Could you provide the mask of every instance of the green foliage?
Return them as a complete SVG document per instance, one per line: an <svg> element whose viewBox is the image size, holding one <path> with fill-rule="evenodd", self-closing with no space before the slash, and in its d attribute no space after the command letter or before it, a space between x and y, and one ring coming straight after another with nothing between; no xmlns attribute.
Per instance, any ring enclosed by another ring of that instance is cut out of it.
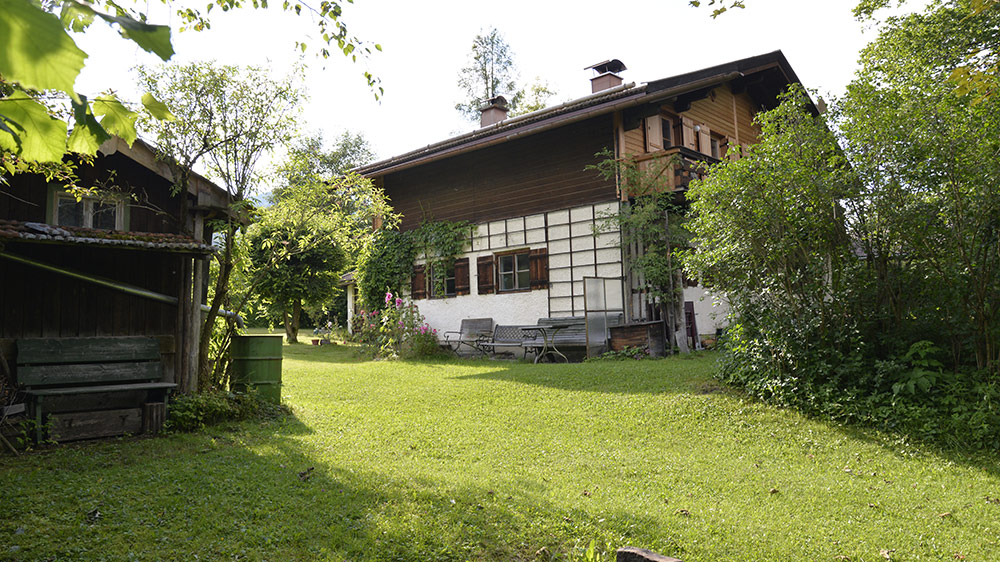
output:
<svg viewBox="0 0 1000 562"><path fill-rule="evenodd" d="M233 393L220 390L211 390L196 394L179 396L172 400L169 408L166 429L181 432L199 431L210 425L228 421L237 421L253 419L272 419L289 413L288 408L261 399L254 393Z"/></svg>
<svg viewBox="0 0 1000 562"><path fill-rule="evenodd" d="M135 137L130 124L137 120L136 113L120 105L102 110L74 90L74 84L88 55L80 50L68 32L85 33L97 18L120 31L121 36L165 61L174 55L170 26L148 24L146 14L110 0L87 2L71 0L38 3L27 0L0 0L0 11L5 15L0 22L0 76L15 91L29 96L28 100L14 98L8 90L0 101L0 149L28 162L58 162L66 150L94 156L101 141L93 140L112 134L119 134L131 144ZM297 2L284 2L281 9L299 14L304 10L311 13L323 45L318 53L327 58L333 45L353 61L381 50L381 45L366 43L351 35L341 18L342 8L338 2L326 0L316 8ZM55 128L42 119L25 119L26 115L51 112L41 101L39 93L46 90L57 91L69 98L75 108L73 136L67 139L68 123ZM190 6L180 6L175 10L182 29L202 30L211 27L207 15L216 5L224 11L242 7L267 8L268 3L255 0L249 5L240 0L213 0L205 5L204 12ZM163 104L148 102L148 95L142 98L149 115L162 119L170 112ZM377 99L382 92L378 79L366 71L364 75ZM110 110L114 118L98 124L90 116ZM306 44L300 41L296 44L305 52Z"/></svg>
<svg viewBox="0 0 1000 562"><path fill-rule="evenodd" d="M584 362L603 361L617 361L650 359L650 351L648 347L634 346L626 346L619 350L610 350L599 355L599 356L587 358Z"/></svg>
<svg viewBox="0 0 1000 562"><path fill-rule="evenodd" d="M435 294L443 295L445 291L445 275L447 268L451 266L458 255L464 253L466 246L470 241L476 227L468 221L434 221L425 219L418 228L408 233L411 237L418 257L422 256L426 261L427 268L432 275L431 281Z"/></svg>
<svg viewBox="0 0 1000 562"><path fill-rule="evenodd" d="M708 0L706 6L711 7L712 11L711 16L713 19L726 12L729 10L737 8L741 9L745 8L744 0ZM689 4L694 7L700 7L702 3L701 0L689 0Z"/></svg>
<svg viewBox="0 0 1000 562"><path fill-rule="evenodd" d="M518 76L513 51L501 32L492 27L486 31L482 31L474 39L470 52L468 65L459 72L458 86L464 92L464 100L456 104L455 108L472 122L479 122L481 110L491 98L502 95L507 98L510 117L545 108L548 100L556 94L549 84L537 77L529 86L518 88Z"/></svg>
<svg viewBox="0 0 1000 562"><path fill-rule="evenodd" d="M995 156L1000 147L1000 102L956 90L949 75L973 45L982 44L996 29L975 15L946 3L922 13L887 20L878 39L862 53L862 70L832 114L843 151L820 119L805 110L807 100L793 89L778 109L760 115L761 141L738 161L721 163L691 189L696 249L687 266L719 294L726 294L734 312L721 377L762 398L840 420L857 421L947 446L990 448L1000 443L996 395L1000 374L1000 196L995 186L1000 168Z"/></svg>
<svg viewBox="0 0 1000 562"><path fill-rule="evenodd" d="M357 281L361 305L370 310L380 307L385 293L400 294L404 288L409 288L408 282L412 273L414 260L419 257L425 259L428 266L436 275L432 280L438 292L443 292L444 279L440 274L459 255L463 253L475 227L467 221L440 221L424 220L418 228L410 231L402 232L386 229L378 230L362 250L357 263Z"/></svg>
<svg viewBox="0 0 1000 562"><path fill-rule="evenodd" d="M433 357L442 353L437 337L437 332L427 325L415 304L405 302L401 297L394 297L393 293L387 291L384 296L384 306L369 311L361 310L352 318L352 330L355 340L362 345L367 355L380 359L419 358Z"/></svg>
<svg viewBox="0 0 1000 562"><path fill-rule="evenodd" d="M362 249L357 262L356 279L361 307L372 310L380 306L385 293L401 294L402 290L408 286L416 253L410 234L388 229L378 229Z"/></svg>

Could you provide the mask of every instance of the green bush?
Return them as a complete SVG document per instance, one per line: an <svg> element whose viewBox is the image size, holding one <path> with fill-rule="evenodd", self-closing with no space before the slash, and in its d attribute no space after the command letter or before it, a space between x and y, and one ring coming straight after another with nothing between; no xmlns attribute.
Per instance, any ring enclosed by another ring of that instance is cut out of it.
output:
<svg viewBox="0 0 1000 562"><path fill-rule="evenodd" d="M244 393L235 393L218 390L211 390L197 394L177 396L170 404L166 426L167 430L178 431L198 431L206 426L226 421L236 421L250 419L272 419L288 413L287 407L262 400L254 392Z"/></svg>

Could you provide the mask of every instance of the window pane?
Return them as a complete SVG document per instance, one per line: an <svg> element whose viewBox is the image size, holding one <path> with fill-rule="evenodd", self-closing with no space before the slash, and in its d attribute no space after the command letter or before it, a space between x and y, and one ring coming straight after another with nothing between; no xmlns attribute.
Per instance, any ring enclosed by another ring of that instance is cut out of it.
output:
<svg viewBox="0 0 1000 562"><path fill-rule="evenodd" d="M530 259L529 254L525 253L526 254L519 254L516 256L517 260L517 272L525 271L529 271L530 267Z"/></svg>
<svg viewBox="0 0 1000 562"><path fill-rule="evenodd" d="M83 201L77 201L73 198L65 197L58 197L58 211L57 224L64 226L83 226Z"/></svg>
<svg viewBox="0 0 1000 562"><path fill-rule="evenodd" d="M117 205L112 203L95 202L93 204L92 227L96 229L101 229L114 230L116 227L116 217Z"/></svg>
<svg viewBox="0 0 1000 562"><path fill-rule="evenodd" d="M517 275L517 280L518 288L525 289L530 288L530 276L528 271L519 271Z"/></svg>
<svg viewBox="0 0 1000 562"><path fill-rule="evenodd" d="M508 290L512 290L516 288L514 285L514 277L513 273L500 273L500 290L504 291Z"/></svg>
<svg viewBox="0 0 1000 562"><path fill-rule="evenodd" d="M446 279L445 290L445 294L450 296L451 295L455 295L456 291L455 282L455 277L450 278Z"/></svg>
<svg viewBox="0 0 1000 562"><path fill-rule="evenodd" d="M510 255L500 256L500 274L513 272L513 256Z"/></svg>
<svg viewBox="0 0 1000 562"><path fill-rule="evenodd" d="M661 123L663 146L665 149L673 146L672 137L672 128L670 120L666 119L662 119Z"/></svg>

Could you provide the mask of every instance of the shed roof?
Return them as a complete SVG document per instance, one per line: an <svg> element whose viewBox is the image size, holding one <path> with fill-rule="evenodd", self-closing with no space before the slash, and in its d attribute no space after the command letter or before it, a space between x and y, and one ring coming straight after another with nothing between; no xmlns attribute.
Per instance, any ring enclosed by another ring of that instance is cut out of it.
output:
<svg viewBox="0 0 1000 562"><path fill-rule="evenodd" d="M724 83L733 83L735 88L744 89L763 103L773 99L787 84L798 82L798 78L779 49L772 52L642 84L628 83L554 106L511 118L437 143L355 169L361 175L375 177L489 146L603 114L653 103L684 102L686 96L690 97Z"/></svg>
<svg viewBox="0 0 1000 562"><path fill-rule="evenodd" d="M214 246L199 242L192 237L180 234L116 231L64 226L54 226L42 223L0 219L0 244L6 241L20 241L42 243L110 247L180 253L209 254L217 251Z"/></svg>

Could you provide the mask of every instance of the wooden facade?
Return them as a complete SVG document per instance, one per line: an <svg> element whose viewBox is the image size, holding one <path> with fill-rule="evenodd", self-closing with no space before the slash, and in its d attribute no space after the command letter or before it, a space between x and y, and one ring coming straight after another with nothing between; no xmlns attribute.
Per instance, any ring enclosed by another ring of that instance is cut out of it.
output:
<svg viewBox="0 0 1000 562"><path fill-rule="evenodd" d="M417 227L424 218L434 220L466 220L475 223L527 215L572 205L610 201L616 198L615 185L585 167L597 162L595 154L606 148L613 148L615 140L610 116L601 116L558 129L537 134L516 142L506 142L444 160L387 175L382 178L382 185L396 212L403 214L401 229L406 230Z"/></svg>
<svg viewBox="0 0 1000 562"><path fill-rule="evenodd" d="M78 166L79 186L100 186L118 194L125 215L122 229L98 230L65 227L62 231L73 236L31 234L56 223L57 206L53 200L62 189L37 175L21 175L8 178L9 185L0 188L0 353L0 396L10 394L16 383L15 341L30 338L68 338L114 336L152 336L160 342L164 382L182 381L192 365L181 354L191 354L194 303L201 303L205 290L195 290L195 278L203 285L208 276L195 276L197 269L206 270L211 248L204 242L211 234L200 230L207 214L225 212L226 193L197 175L187 193L173 195L172 181L150 147L139 141L131 148L112 138L91 165ZM124 291L114 286L136 288L176 302L171 303Z"/></svg>

